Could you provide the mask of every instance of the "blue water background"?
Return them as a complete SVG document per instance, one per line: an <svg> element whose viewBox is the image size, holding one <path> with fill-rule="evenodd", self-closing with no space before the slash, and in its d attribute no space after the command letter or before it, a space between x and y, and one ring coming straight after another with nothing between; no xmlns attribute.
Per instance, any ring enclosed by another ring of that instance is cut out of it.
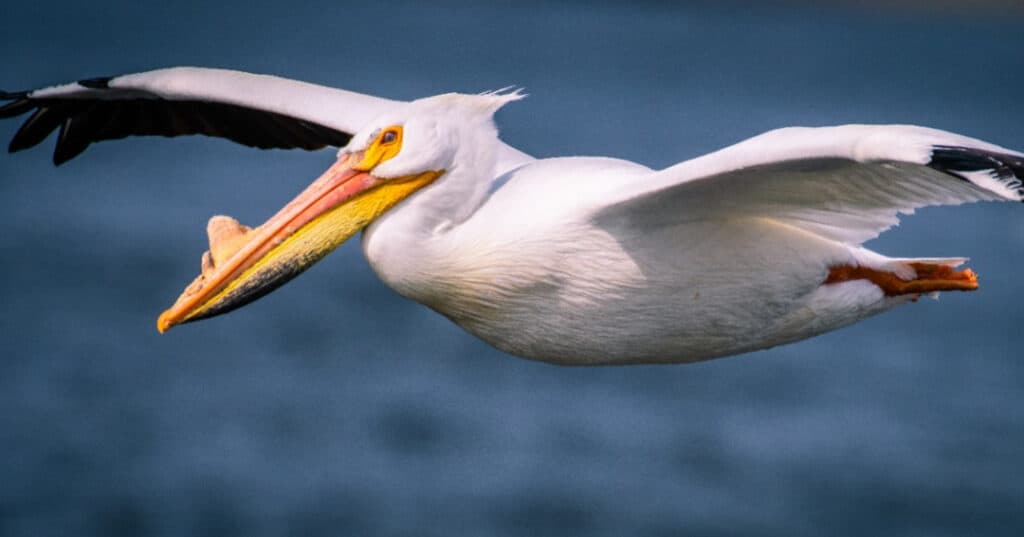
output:
<svg viewBox="0 0 1024 537"><path fill-rule="evenodd" d="M1013 203L923 210L870 246L888 255L972 256L982 290L922 301L810 342L689 366L562 368L521 360L493 350L427 309L401 299L375 279L354 240L288 286L239 312L157 335L154 320L198 270L207 217L222 213L260 223L332 162L332 152L256 151L219 140L152 138L99 144L60 169L49 164L51 145L0 159L0 535L210 536L333 535L1024 535L1024 294L1024 209ZM1024 16L1019 12L804 8L775 4L508 4L280 2L175 2L164 5L57 1L6 3L0 17L0 87L11 90L171 65L219 66L271 73L402 99L450 91L477 92L518 84L532 95L498 114L504 138L536 156L607 154L661 168L774 127L858 122L924 124L1024 149ZM0 122L0 139L9 140L18 123Z"/></svg>

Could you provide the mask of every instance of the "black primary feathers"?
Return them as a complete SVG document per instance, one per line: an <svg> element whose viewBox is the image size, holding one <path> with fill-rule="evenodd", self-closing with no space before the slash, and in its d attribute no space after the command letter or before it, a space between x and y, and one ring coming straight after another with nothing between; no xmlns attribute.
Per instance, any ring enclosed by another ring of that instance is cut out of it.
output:
<svg viewBox="0 0 1024 537"><path fill-rule="evenodd" d="M118 98L119 90L109 88L110 78L95 78L81 81L79 85L90 90L109 91L111 95L100 97L80 96L63 98L55 97L33 98L31 92L0 92L0 99L13 101L0 108L0 119L9 118L33 111L10 142L9 151L14 152L35 146L59 128L59 134L53 157L54 164L59 165L82 153L91 143L137 135L158 135L168 137L197 134L225 138L244 145L265 149L274 148L315 150L328 146L345 146L351 134L308 121L269 111L237 105L197 100L170 100L140 95L138 91L122 93L128 98Z"/></svg>
<svg viewBox="0 0 1024 537"><path fill-rule="evenodd" d="M963 180L971 181L957 172L972 172L985 171L993 178L1005 184L1011 189L1016 191L1021 200L1024 201L1024 157L1008 154L967 147L947 146L939 146L932 147L932 156L928 166Z"/></svg>

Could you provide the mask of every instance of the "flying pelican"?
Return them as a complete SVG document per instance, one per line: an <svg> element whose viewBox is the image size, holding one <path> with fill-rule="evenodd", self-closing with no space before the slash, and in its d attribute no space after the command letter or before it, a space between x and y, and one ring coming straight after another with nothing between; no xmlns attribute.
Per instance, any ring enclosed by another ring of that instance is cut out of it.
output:
<svg viewBox="0 0 1024 537"><path fill-rule="evenodd" d="M853 125L775 130L660 171L620 159L583 157L535 159L500 141L492 116L501 106L524 97L519 91L440 95L402 102L270 76L225 70L181 67L76 82L27 92L1 93L0 119L33 112L10 142L11 153L34 146L59 127L53 162L60 165L84 151L90 143L129 136L203 134L262 148L340 148L337 162L263 225L251 229L226 216L215 216L207 227L211 248L202 256L202 272L158 321L158 330L224 313L252 301L286 283L361 229L363 251L377 275L398 293L438 311L472 334L513 355L561 364L619 364L698 361L775 346L837 329L930 293L977 289L977 278L969 269L957 270L964 258L889 258L861 246L919 207L989 200L1024 200L1024 154L960 135L922 127Z"/></svg>

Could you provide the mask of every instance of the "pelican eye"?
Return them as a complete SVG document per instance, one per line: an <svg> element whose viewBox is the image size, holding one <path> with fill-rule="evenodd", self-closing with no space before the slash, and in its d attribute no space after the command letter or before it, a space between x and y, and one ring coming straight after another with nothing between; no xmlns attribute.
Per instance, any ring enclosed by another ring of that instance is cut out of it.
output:
<svg viewBox="0 0 1024 537"><path fill-rule="evenodd" d="M363 153L363 159L352 168L367 171L384 162L394 157L402 150L403 130L402 125L393 125L381 131L377 130L371 132L368 138L369 142Z"/></svg>

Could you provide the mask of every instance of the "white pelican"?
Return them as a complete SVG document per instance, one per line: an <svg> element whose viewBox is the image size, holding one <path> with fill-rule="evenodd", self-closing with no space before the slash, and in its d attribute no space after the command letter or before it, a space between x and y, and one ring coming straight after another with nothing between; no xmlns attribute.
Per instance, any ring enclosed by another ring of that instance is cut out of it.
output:
<svg viewBox="0 0 1024 537"><path fill-rule="evenodd" d="M340 145L337 163L263 225L252 230L227 217L214 217L209 223L210 249L203 257L202 273L158 320L159 331L238 308L287 282L361 229L363 251L376 273L400 294L433 308L473 334L509 354L561 364L617 364L697 361L765 348L814 336L939 291L976 289L978 280L970 270L955 270L964 258L889 258L860 246L918 207L988 200L1023 201L1024 155L983 141L922 127L854 125L776 130L659 171L619 159L582 157L535 159L501 142L492 118L496 109L523 96L517 90L476 95L448 94L401 102L269 76L202 68L172 68L0 95L11 102L0 108L0 118L33 112L9 144L12 152L36 145L59 127L53 162L60 164L83 152L91 142L135 135L206 134L261 148L317 148Z"/></svg>

